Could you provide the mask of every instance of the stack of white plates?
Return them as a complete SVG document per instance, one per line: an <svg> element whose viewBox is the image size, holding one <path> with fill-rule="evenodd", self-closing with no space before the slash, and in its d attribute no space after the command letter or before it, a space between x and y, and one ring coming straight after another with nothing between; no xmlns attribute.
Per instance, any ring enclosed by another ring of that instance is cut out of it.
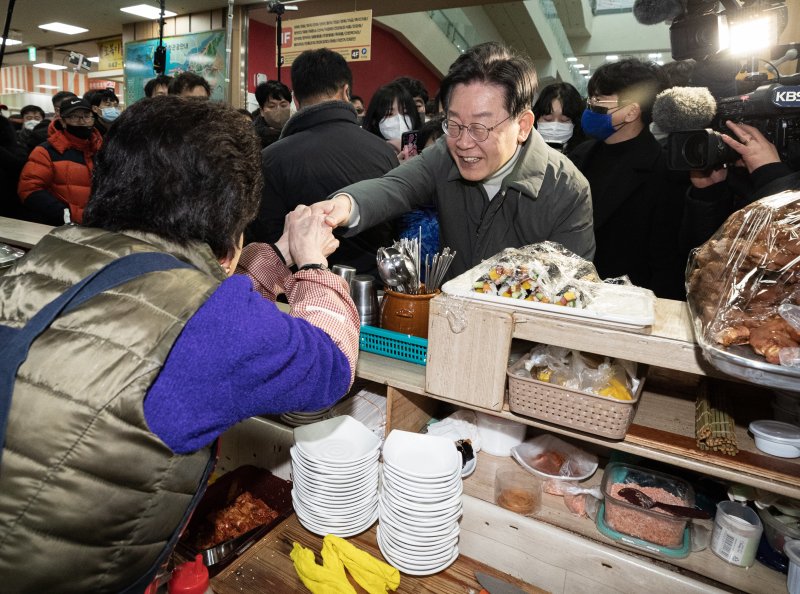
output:
<svg viewBox="0 0 800 594"><path fill-rule="evenodd" d="M347 415L343 415L316 423L295 428L294 433L295 444L290 450L294 487L292 491L293 505L299 521L308 530L319 535L331 534L342 537L353 536L369 528L378 518L378 497L380 439L364 425Z"/></svg>
<svg viewBox="0 0 800 594"><path fill-rule="evenodd" d="M383 479L379 508L380 512L377 536L379 547L386 560L401 571L411 575L428 575L441 571L450 565L458 556L459 519L462 513L462 499L461 456L449 438L393 430L386 439L383 450Z"/></svg>
<svg viewBox="0 0 800 594"><path fill-rule="evenodd" d="M280 415L280 419L287 425L293 427L298 427L319 422L330 417L331 415L331 406L317 411L307 412L288 412Z"/></svg>

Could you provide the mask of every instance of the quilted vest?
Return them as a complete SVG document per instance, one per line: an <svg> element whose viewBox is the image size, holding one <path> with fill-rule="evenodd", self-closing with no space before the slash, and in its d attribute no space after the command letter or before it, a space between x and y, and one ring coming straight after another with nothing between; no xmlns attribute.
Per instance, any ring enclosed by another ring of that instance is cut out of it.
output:
<svg viewBox="0 0 800 594"><path fill-rule="evenodd" d="M0 279L0 323L20 327L42 307L73 284L110 261L130 253L146 251L168 252L196 267L153 272L108 290L59 318L34 343L16 378L0 476L0 587L3 592L119 592L147 572L178 525L200 483L210 452L208 448L189 455L175 455L146 425L142 402L184 325L226 277L207 245L197 244L182 247L148 234L123 234L69 225L54 230Z"/></svg>

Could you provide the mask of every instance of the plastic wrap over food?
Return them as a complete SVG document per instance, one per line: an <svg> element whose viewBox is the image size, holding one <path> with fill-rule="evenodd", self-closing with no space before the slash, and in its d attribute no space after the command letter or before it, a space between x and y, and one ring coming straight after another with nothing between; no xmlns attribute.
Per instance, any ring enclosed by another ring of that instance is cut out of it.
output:
<svg viewBox="0 0 800 594"><path fill-rule="evenodd" d="M687 294L701 341L717 347L746 345L771 364L781 364L781 351L786 355L786 363L797 360L789 355L800 346L800 329L791 323L791 309L783 317L779 308L783 305L797 305L800 298L800 192L784 192L758 201L731 215L711 239L692 253L687 272Z"/></svg>
<svg viewBox="0 0 800 594"><path fill-rule="evenodd" d="M509 248L484 263L489 270L474 282L473 290L482 293L542 303L554 304L577 308L584 308L591 297L581 285L600 281L599 277L593 264L577 256L559 244L551 242L542 242L520 248Z"/></svg>

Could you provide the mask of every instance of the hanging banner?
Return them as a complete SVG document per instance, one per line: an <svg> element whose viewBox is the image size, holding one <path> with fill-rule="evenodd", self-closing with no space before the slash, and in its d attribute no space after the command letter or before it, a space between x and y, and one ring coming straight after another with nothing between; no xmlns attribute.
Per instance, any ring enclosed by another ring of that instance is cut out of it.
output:
<svg viewBox="0 0 800 594"><path fill-rule="evenodd" d="M101 71L108 70L118 70L123 68L123 46L121 37L117 38L98 42L99 61L97 70Z"/></svg>
<svg viewBox="0 0 800 594"><path fill-rule="evenodd" d="M299 54L307 50L326 48L339 53L348 61L367 61L371 59L371 45L372 13L371 9L346 13L301 19L294 19L283 22L281 40L282 66L290 66Z"/></svg>
<svg viewBox="0 0 800 594"><path fill-rule="evenodd" d="M225 30L220 30L164 38L163 43L167 50L165 75L175 76L181 72L190 71L205 78L211 89L211 100L225 100ZM153 69L153 54L159 43L158 39L124 43L125 60L124 64L126 103L129 105L144 97L144 86L148 81L156 76Z"/></svg>

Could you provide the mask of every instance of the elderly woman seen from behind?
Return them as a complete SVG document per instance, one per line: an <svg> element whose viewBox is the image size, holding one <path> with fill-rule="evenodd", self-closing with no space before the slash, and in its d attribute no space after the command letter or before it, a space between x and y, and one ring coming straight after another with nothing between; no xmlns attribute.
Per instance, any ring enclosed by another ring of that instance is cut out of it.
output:
<svg viewBox="0 0 800 594"><path fill-rule="evenodd" d="M166 556L202 491L214 462L213 441L235 423L254 415L328 407L346 393L354 376L359 332L358 316L343 279L325 270L326 256L338 245L327 226L305 206L288 215L285 233L275 245L253 244L241 250L242 231L256 214L261 190L259 144L250 123L224 104L172 97L148 98L129 107L111 128L97 160L92 192L82 225L56 228L0 279L0 330L21 328L47 304L91 274L131 253L164 258L170 265L116 284L63 312L38 335L16 373L0 473L0 570L7 592L104 592L143 591ZM272 301L278 293L286 293L292 312L284 315ZM295 275L286 266L298 264Z"/></svg>

